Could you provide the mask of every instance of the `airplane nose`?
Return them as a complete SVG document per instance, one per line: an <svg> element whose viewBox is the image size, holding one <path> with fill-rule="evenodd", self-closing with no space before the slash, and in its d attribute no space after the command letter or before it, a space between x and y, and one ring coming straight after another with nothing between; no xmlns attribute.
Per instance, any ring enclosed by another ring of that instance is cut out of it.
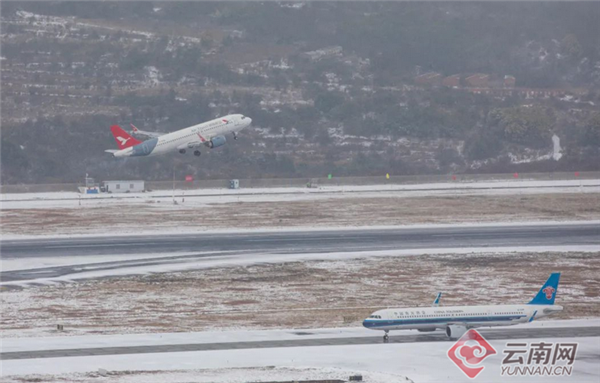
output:
<svg viewBox="0 0 600 383"><path fill-rule="evenodd" d="M370 323L369 321L365 319L362 324L363 324L363 327L368 328L370 327Z"/></svg>
<svg viewBox="0 0 600 383"><path fill-rule="evenodd" d="M249 126L252 122L252 119L248 117L245 118L248 120L248 124Z"/></svg>

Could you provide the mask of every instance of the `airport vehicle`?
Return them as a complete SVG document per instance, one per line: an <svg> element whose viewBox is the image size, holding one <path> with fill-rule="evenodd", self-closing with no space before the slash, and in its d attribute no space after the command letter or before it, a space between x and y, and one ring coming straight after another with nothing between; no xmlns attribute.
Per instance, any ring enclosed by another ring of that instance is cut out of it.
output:
<svg viewBox="0 0 600 383"><path fill-rule="evenodd" d="M393 308L376 311L363 321L363 326L369 329L384 331L384 343L389 340L389 331L394 330L415 329L421 332L429 332L442 329L450 339L458 339L467 331L472 328L482 327L505 326L531 322L535 319L545 317L563 310L562 306L554 305L555 298L558 288L560 273L552 273L535 297L528 304L510 305L469 306L441 307L435 305L439 300L439 293L433 307Z"/></svg>
<svg viewBox="0 0 600 383"><path fill-rule="evenodd" d="M205 146L211 149L224 145L226 142L225 134L233 134L233 138L237 140L237 134L242 130L250 125L252 121L250 118L241 114L232 114L170 133L159 135L157 133L145 132L143 133L155 136L143 142L133 137L123 130L120 126L116 125L111 126L111 131L118 146L118 150L105 150L117 157L127 157L150 156L159 155L177 151L183 155L189 150L193 150L194 156L201 156L200 148Z"/></svg>

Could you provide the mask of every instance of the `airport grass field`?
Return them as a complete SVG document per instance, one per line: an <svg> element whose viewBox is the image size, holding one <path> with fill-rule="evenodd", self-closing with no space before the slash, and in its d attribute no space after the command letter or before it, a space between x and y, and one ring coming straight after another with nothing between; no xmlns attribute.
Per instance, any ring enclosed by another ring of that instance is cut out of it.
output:
<svg viewBox="0 0 600 383"><path fill-rule="evenodd" d="M0 224L4 237L52 235L147 234L154 232L172 231L177 233L211 230L272 229L312 227L365 227L369 226L454 223L600 220L600 181L587 180L580 186L580 181L562 182L497 182L465 184L391 185L375 185L367 187L333 187L314 190L297 188L183 191L175 191L175 205L170 192L159 192L105 197L85 196L81 200L76 193L4 194Z"/></svg>
<svg viewBox="0 0 600 383"><path fill-rule="evenodd" d="M600 252L497 252L465 254L450 253L430 255L396 256L329 261L286 262L239 267L221 267L195 271L116 277L7 291L0 294L2 306L7 308L0 321L4 337L171 332L234 329L314 328L359 326L364 318L377 309L388 307L430 306L437 291L443 291L442 306L527 303L535 294L541 282L552 272L560 270L563 274L557 301L567 309L552 319L566 319L600 317L600 281L596 277L600 271ZM65 331L57 332L55 324L64 324Z"/></svg>

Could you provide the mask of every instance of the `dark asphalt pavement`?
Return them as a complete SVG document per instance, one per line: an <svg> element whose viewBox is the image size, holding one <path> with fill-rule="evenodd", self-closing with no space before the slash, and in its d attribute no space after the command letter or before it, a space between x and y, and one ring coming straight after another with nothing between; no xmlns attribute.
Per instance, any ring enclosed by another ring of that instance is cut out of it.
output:
<svg viewBox="0 0 600 383"><path fill-rule="evenodd" d="M365 337L329 338L260 341L211 343L164 345L134 346L91 348L50 350L0 353L0 360L51 358L81 356L92 356L176 352L245 349L274 348L283 347L302 347L356 345L365 345L383 343L381 336ZM575 327L537 328L521 328L515 329L507 328L490 330L480 329L481 334L488 340L550 338L595 337L600 336L600 327ZM443 333L429 334L416 333L409 335L390 336L389 343L443 342L450 342ZM310 334L310 330L306 330L304 333Z"/></svg>
<svg viewBox="0 0 600 383"><path fill-rule="evenodd" d="M178 257L146 259L144 264L150 264L194 258L226 256L234 254L251 257L257 254L284 254L323 253L336 252L374 251L437 248L496 247L512 247L576 245L600 245L600 224L583 223L564 225L527 225L473 226L375 229L305 231L240 233L198 234L167 235L79 237L72 239L45 239L0 241L0 253L4 260L51 257L78 257L112 255L122 255L124 260L93 264L96 269L118 268L132 264L127 255L136 254L186 253L199 252L203 253ZM0 281L7 282L65 275L75 272L78 265L0 272Z"/></svg>

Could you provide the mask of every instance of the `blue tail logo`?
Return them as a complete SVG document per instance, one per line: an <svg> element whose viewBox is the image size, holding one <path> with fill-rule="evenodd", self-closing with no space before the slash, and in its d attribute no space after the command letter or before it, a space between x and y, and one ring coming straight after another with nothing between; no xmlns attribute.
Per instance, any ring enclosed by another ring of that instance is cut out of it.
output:
<svg viewBox="0 0 600 383"><path fill-rule="evenodd" d="M555 300L556 295L560 278L560 273L552 273L548 279L542 287L537 294L529 303L533 305L553 305Z"/></svg>

